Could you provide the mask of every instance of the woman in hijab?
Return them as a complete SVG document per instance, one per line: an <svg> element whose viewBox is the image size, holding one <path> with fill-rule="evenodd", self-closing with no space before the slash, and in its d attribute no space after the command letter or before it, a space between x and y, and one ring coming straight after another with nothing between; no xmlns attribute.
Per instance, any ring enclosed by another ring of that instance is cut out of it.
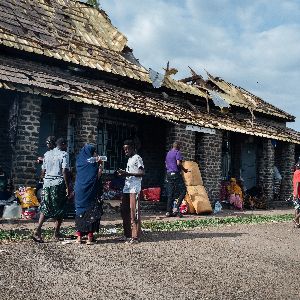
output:
<svg viewBox="0 0 300 300"><path fill-rule="evenodd" d="M81 149L76 161L76 166L77 174L75 184L75 199L76 217L75 222L77 233L77 243L82 243L82 238L84 235L88 235L87 245L93 244L93 233L99 231L100 223L102 212L102 203L101 199L102 189L102 184L100 178L102 174L102 162L98 159L94 162L88 161L92 157L97 158L95 146L87 144Z"/></svg>

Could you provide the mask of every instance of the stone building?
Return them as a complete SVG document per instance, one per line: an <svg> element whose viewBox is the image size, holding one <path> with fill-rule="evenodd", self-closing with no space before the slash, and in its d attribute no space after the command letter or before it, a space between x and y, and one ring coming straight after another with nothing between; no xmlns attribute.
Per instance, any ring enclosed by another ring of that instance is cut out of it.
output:
<svg viewBox="0 0 300 300"><path fill-rule="evenodd" d="M183 145L183 154L186 160L196 160L200 166L205 186L212 202L218 199L222 179L231 176L242 178L246 189L256 185L262 185L270 205L279 205L291 192L291 181L295 156L295 145L300 143L300 134L286 127L287 122L295 121L294 117L262 100L241 88L209 74L207 81L193 72L192 77L177 81L172 78L173 69L167 67L166 74L159 74L144 68L134 56L131 49L127 47L127 38L114 27L105 12L75 0L9 0L0 2L0 122L1 150L0 163L11 176L15 186L35 184L39 172L35 161L37 156L45 153L45 138L50 135L66 137L69 143L69 152L73 160L81 146L87 142L97 143L98 153L107 155L106 174L113 173L116 168L123 167L125 161L122 149L123 139L134 138L145 163L146 175L143 186L162 186L164 179L164 159L166 151L174 140L180 140ZM280 197L274 200L273 172L275 164L282 176Z"/></svg>

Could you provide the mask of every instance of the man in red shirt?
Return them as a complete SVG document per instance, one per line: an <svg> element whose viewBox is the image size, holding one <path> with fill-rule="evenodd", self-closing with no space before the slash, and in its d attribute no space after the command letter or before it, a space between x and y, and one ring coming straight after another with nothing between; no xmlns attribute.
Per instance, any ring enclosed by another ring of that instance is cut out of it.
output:
<svg viewBox="0 0 300 300"><path fill-rule="evenodd" d="M296 171L294 172L293 181L293 192L295 207L295 215L294 222L296 227L299 228L300 228L300 199L299 201L300 195L300 163L299 161L296 165Z"/></svg>

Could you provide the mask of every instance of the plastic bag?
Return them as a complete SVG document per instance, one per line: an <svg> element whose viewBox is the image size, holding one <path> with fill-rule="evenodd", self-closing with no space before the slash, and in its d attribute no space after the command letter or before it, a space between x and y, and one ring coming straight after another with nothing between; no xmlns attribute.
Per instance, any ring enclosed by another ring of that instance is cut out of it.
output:
<svg viewBox="0 0 300 300"><path fill-rule="evenodd" d="M218 201L216 201L214 208L214 214L220 213L222 210L222 206L220 202Z"/></svg>
<svg viewBox="0 0 300 300"><path fill-rule="evenodd" d="M187 214L188 212L188 205L184 199L179 209L180 213L183 214Z"/></svg>
<svg viewBox="0 0 300 300"><path fill-rule="evenodd" d="M30 187L20 187L15 193L21 204L22 208L27 208L40 206L37 198L35 194L35 190L37 189Z"/></svg>
<svg viewBox="0 0 300 300"><path fill-rule="evenodd" d="M15 202L11 203L13 204L7 205L4 208L2 219L10 219L21 218L22 208Z"/></svg>
<svg viewBox="0 0 300 300"><path fill-rule="evenodd" d="M155 188L149 188L142 190L142 193L144 200L149 201L158 202L160 201L161 189L162 188L159 187Z"/></svg>

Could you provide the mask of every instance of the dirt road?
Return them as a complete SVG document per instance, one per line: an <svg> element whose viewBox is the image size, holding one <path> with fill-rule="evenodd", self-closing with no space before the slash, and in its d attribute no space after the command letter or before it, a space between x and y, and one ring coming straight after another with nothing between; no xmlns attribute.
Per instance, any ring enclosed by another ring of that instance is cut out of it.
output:
<svg viewBox="0 0 300 300"><path fill-rule="evenodd" d="M67 299L174 299L300 299L299 277L300 273L300 229L293 229L289 223L276 224L244 225L179 232L147 233L144 237L144 241L137 245L127 245L117 242L115 237L102 237L97 245L92 246L51 242L39 245L29 242L0 245L0 300L31 299Z"/></svg>

